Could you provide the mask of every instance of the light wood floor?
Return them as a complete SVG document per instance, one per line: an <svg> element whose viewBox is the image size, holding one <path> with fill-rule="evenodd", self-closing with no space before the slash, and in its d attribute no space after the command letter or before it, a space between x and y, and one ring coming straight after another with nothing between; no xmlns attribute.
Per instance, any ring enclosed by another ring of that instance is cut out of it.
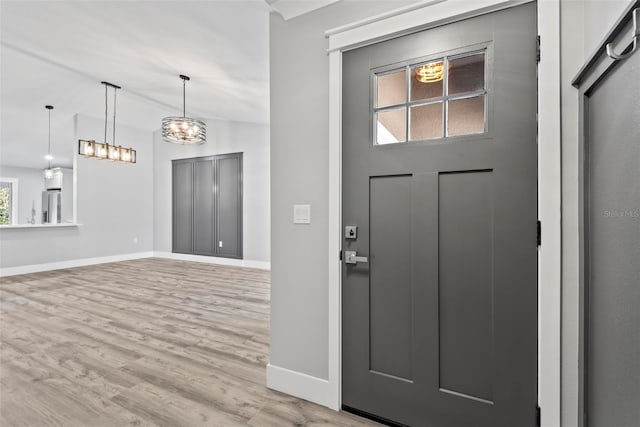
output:
<svg viewBox="0 0 640 427"><path fill-rule="evenodd" d="M0 426L62 426L67 427L136 426L368 426L376 424L345 413L337 413L317 405L266 389L265 371L269 348L269 273L264 271L154 258L4 278L0 279Z"/></svg>

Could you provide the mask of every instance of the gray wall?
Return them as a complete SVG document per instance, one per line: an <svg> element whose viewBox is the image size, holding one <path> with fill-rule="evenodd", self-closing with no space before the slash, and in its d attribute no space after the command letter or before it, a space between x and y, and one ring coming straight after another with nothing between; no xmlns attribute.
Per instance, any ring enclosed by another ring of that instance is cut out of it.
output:
<svg viewBox="0 0 640 427"><path fill-rule="evenodd" d="M124 126L118 126L118 143L132 146L137 150L138 164L122 164L104 160L77 158L77 205L78 221L81 225L76 228L21 229L4 229L0 231L0 268L12 267L149 251L153 250L153 150L152 133ZM76 145L78 137L100 140L105 122L78 114L76 118L76 141L69 142Z"/></svg>
<svg viewBox="0 0 640 427"><path fill-rule="evenodd" d="M274 237L271 247L272 288L271 293L271 347L270 364L323 379L328 378L328 110L328 71L327 40L324 35L325 30L394 9L410 2L394 1L344 1L285 22L278 14L272 14L270 20L271 131L271 233ZM293 204L311 204L311 225L294 225L292 216Z"/></svg>
<svg viewBox="0 0 640 427"><path fill-rule="evenodd" d="M42 223L42 193L44 190L44 183L43 168L39 169L25 167L7 166L0 166L0 176L14 178L18 179L18 207L17 224L24 224L29 222L32 215L32 208L36 210L35 221L36 225ZM63 173L62 206L62 215L61 222L73 222L73 169L61 168Z"/></svg>
<svg viewBox="0 0 640 427"><path fill-rule="evenodd" d="M579 262L578 217L580 207L578 203L579 190L578 173L579 160L578 149L578 91L571 86L571 81L578 71L604 38L631 0L587 0L583 1L569 0L561 0L561 80L562 102L562 374L562 399L561 418L563 427L574 427L578 425L578 386L579 302Z"/></svg>
<svg viewBox="0 0 640 427"><path fill-rule="evenodd" d="M270 262L270 249L269 170L269 126L264 124L213 120L208 120L207 125L207 143L196 146L186 146L171 144L163 141L160 132L154 133L154 168L153 172L154 188L154 235L155 239L154 250L164 252L171 252L171 160L228 153L243 152L243 252L244 260Z"/></svg>

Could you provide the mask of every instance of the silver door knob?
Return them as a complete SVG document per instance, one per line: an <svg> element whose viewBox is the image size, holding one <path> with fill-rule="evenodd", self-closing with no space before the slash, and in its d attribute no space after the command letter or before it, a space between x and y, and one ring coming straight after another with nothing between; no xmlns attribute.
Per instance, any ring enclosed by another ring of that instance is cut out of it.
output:
<svg viewBox="0 0 640 427"><path fill-rule="evenodd" d="M363 256L357 256L357 255L356 251L345 251L345 263L350 264L356 264L359 262L366 263L368 262L368 258Z"/></svg>

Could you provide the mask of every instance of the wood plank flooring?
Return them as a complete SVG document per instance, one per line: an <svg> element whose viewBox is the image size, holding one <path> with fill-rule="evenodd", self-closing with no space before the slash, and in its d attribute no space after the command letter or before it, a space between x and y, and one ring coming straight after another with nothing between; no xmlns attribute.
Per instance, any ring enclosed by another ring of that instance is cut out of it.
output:
<svg viewBox="0 0 640 427"><path fill-rule="evenodd" d="M260 270L152 258L148 259L0 278L0 426L62 426L66 427L139 426L369 426L378 424L344 413L340 413L267 389L265 373L269 347L269 272Z"/></svg>

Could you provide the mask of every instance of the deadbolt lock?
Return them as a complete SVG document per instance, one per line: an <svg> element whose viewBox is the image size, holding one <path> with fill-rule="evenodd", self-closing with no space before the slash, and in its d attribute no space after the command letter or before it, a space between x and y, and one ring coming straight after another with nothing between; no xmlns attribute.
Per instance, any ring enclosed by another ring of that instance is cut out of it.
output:
<svg viewBox="0 0 640 427"><path fill-rule="evenodd" d="M348 239L356 239L357 237L357 226L353 225L347 225L349 226L345 226L345 238Z"/></svg>

